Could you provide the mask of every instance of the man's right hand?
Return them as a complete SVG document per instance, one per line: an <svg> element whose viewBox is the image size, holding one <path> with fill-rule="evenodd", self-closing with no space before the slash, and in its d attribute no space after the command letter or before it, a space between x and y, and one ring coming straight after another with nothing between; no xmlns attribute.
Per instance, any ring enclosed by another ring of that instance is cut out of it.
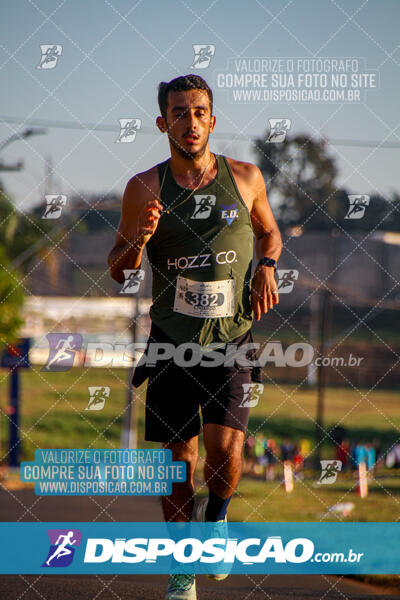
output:
<svg viewBox="0 0 400 600"><path fill-rule="evenodd" d="M124 269L138 269L141 263L142 253L146 244L156 231L163 207L161 202L158 198L160 185L158 176L157 167L152 167L149 171L142 173L130 179L126 186L122 201L121 216L116 235L114 245L108 256L108 261L111 277L121 285L125 280Z"/></svg>
<svg viewBox="0 0 400 600"><path fill-rule="evenodd" d="M144 247L156 230L163 208L162 204L155 198L144 205L139 215L135 241L135 246Z"/></svg>

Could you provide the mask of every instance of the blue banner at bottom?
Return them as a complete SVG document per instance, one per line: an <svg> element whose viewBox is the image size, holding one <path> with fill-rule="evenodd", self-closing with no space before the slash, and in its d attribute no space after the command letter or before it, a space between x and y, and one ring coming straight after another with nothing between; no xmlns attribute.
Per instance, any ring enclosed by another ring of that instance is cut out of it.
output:
<svg viewBox="0 0 400 600"><path fill-rule="evenodd" d="M8 522L0 524L0 574L163 574L173 572L255 574L400 574L400 523L258 523L214 523L113 522L77 522L25 523Z"/></svg>

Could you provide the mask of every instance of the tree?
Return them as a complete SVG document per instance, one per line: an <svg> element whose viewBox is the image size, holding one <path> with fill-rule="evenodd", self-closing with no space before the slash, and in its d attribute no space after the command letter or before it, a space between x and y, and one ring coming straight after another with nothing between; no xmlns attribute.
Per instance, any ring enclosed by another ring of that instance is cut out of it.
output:
<svg viewBox="0 0 400 600"><path fill-rule="evenodd" d="M338 172L334 158L328 154L327 145L324 139L315 140L309 138L305 135L298 135L281 143L267 143L261 139L256 139L255 150L258 165L266 179L267 188L270 193L277 192L279 196L278 219L282 224L299 224L308 229L330 229L335 225L331 218L335 219L339 212L340 206L335 181Z"/></svg>
<svg viewBox="0 0 400 600"><path fill-rule="evenodd" d="M37 242L51 233L52 229L52 223L42 219L36 214L22 213L16 208L11 200L4 190L0 181L0 245L9 261L13 261L30 248L34 247ZM27 272L30 263L36 254L33 251L24 261L21 269ZM44 244L49 245L50 240Z"/></svg>
<svg viewBox="0 0 400 600"><path fill-rule="evenodd" d="M19 315L24 301L24 295L18 275L10 266L9 261L4 250L0 245L0 350L8 343L14 342L18 336L18 332L23 322Z"/></svg>
<svg viewBox="0 0 400 600"><path fill-rule="evenodd" d="M331 230L340 225L347 231L381 229L400 232L400 196L394 192L389 199L376 194L370 195L370 201L361 219L345 219L349 206L348 194L359 193L338 187L336 181L338 170L335 159L328 153L326 140L322 139L311 139L304 135L298 135L279 143L268 143L263 139L257 139L255 143L255 152L258 165L264 176L269 194L278 196L277 220L282 225L301 225L304 229Z"/></svg>

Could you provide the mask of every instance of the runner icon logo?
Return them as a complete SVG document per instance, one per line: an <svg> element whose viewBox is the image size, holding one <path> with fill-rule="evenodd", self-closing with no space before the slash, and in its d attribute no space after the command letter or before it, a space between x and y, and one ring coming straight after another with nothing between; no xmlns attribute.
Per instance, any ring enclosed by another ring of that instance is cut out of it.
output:
<svg viewBox="0 0 400 600"><path fill-rule="evenodd" d="M136 137L136 132L140 129L141 125L141 119L130 118L130 119L125 118L119 119L120 127L120 133L118 139L114 141L117 143L130 143L134 141Z"/></svg>
<svg viewBox="0 0 400 600"><path fill-rule="evenodd" d="M64 195L45 195L46 203L46 208L44 214L42 215L42 219L57 219L61 216L62 208L66 205L67 197Z"/></svg>
<svg viewBox="0 0 400 600"><path fill-rule="evenodd" d="M36 69L52 69L56 67L58 59L61 55L62 51L62 45L55 45L40 45L41 52L42 54L39 65L37 65Z"/></svg>
<svg viewBox="0 0 400 600"><path fill-rule="evenodd" d="M209 66L211 58L215 55L215 45L208 44L208 45L193 44L194 55L194 59L192 64L189 68L204 69Z"/></svg>
<svg viewBox="0 0 400 600"><path fill-rule="evenodd" d="M241 403L239 407L253 408L257 406L260 398L264 390L264 385L259 383L246 383L242 384L243 394L243 398Z"/></svg>
<svg viewBox="0 0 400 600"><path fill-rule="evenodd" d="M332 484L336 482L337 476L340 471L341 471L342 467L342 461L336 460L321 460L320 462L322 471L318 484Z"/></svg>
<svg viewBox="0 0 400 600"><path fill-rule="evenodd" d="M280 143L284 141L289 130L291 126L291 120L286 118L278 119L269 119L270 131L269 135L265 143Z"/></svg>
<svg viewBox="0 0 400 600"><path fill-rule="evenodd" d="M123 286L120 292L122 294L134 294L138 292L140 287L141 282L144 280L145 271L141 269L124 269L123 271L125 279Z"/></svg>
<svg viewBox="0 0 400 600"><path fill-rule="evenodd" d="M277 270L278 282L278 290L279 294L286 293L290 293L293 289L294 283L298 278L298 270L290 269L283 270Z"/></svg>
<svg viewBox="0 0 400 600"><path fill-rule="evenodd" d="M82 532L79 530L71 529L71 530L52 529L47 531L48 537L49 535L50 546L47 557L41 567L66 567L71 564L74 556L76 546L80 546L82 538Z"/></svg>
<svg viewBox="0 0 400 600"><path fill-rule="evenodd" d="M360 219L364 216L367 205L368 207L370 202L370 197L367 195L348 195L349 207L346 216L345 214L345 219Z"/></svg>
<svg viewBox="0 0 400 600"><path fill-rule="evenodd" d="M105 404L106 399L109 398L110 392L110 388L107 386L89 386L88 388L90 397L88 404L85 410L102 410Z"/></svg>
<svg viewBox="0 0 400 600"><path fill-rule="evenodd" d="M80 352L82 345L82 337L80 334L60 333L50 333L46 335L49 343L49 355L46 363L41 370L44 371L67 371L72 368L75 359L75 355Z"/></svg>
<svg viewBox="0 0 400 600"><path fill-rule="evenodd" d="M216 204L216 195L194 195L196 205L193 213L190 219L206 219L210 216L212 207Z"/></svg>

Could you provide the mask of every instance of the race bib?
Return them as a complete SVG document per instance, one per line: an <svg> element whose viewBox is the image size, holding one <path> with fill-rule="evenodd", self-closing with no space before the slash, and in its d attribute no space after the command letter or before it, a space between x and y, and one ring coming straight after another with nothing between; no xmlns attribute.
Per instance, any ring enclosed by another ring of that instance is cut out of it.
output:
<svg viewBox="0 0 400 600"><path fill-rule="evenodd" d="M230 317L234 315L234 279L206 282L199 282L188 279L178 275L175 294L174 311L190 316L204 318Z"/></svg>

